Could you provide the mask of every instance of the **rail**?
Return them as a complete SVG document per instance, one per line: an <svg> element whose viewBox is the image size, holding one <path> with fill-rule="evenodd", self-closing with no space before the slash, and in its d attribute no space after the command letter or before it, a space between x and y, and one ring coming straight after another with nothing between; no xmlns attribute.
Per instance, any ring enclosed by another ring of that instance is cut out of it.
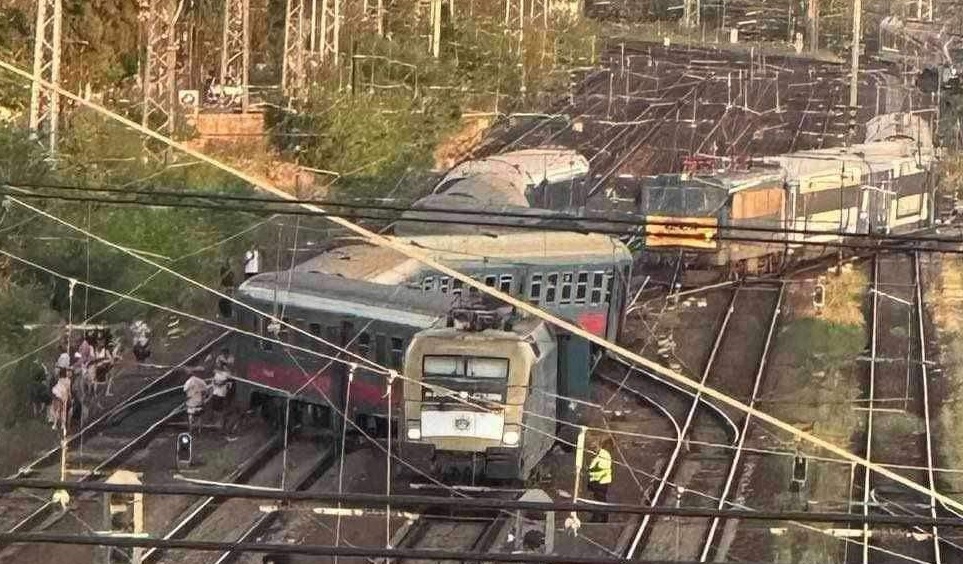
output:
<svg viewBox="0 0 963 564"><path fill-rule="evenodd" d="M65 443L68 447L86 434L98 429L110 421L116 416L143 402L177 391L180 388L173 388L154 393L151 393L177 371L199 356L204 354L232 332L224 331L209 343L192 353L177 364L133 393L127 398L85 426L80 430L67 438ZM11 475L9 479L23 479L60 453L62 445L58 444L27 465L20 468L15 474Z"/></svg>
<svg viewBox="0 0 963 564"><path fill-rule="evenodd" d="M82 476L78 481L82 483L89 481L99 476L109 468L119 463L128 456L136 447L152 438L166 425L183 412L182 406L173 410L154 423L146 430L128 442L91 470ZM56 509L62 507L59 501L49 500L20 520L6 532L11 533L17 533L33 529L52 516ZM0 548L4 547L0 543Z"/></svg>
<svg viewBox="0 0 963 564"><path fill-rule="evenodd" d="M181 516L177 523L164 534L163 540L183 538L209 515L213 512L217 505L223 499L215 496L208 496L197 501L185 512ZM282 442L282 434L277 434L272 437L248 459L228 475L223 481L232 484L243 484L270 460L281 446ZM155 563L164 551L158 548L152 548L143 553L141 563L146 564Z"/></svg>
<svg viewBox="0 0 963 564"><path fill-rule="evenodd" d="M872 275L870 307L870 346L866 416L866 429L864 447L864 454L867 460L872 460L877 411L882 409L876 405L883 400L877 397L877 390L880 383L877 365L883 360L880 356L880 296L903 304L911 309L910 315L915 318L917 341L914 346L919 348L919 360L912 359L912 335L906 335L910 341L907 359L909 372L919 365L917 373L922 394L919 416L923 420L925 445L923 453L925 473L928 486L935 490L937 483L935 474L929 399L929 390L922 288L922 279L919 252L907 254L912 266L912 295L906 299L886 293L882 288L879 254L874 255L872 262ZM869 517L871 508L878 507L885 512L894 514L891 509L880 504L872 473L864 469L861 476L862 500L862 516ZM941 538L937 527L932 525L927 534L931 543L931 561L935 564L944 563L941 542L958 549L957 544ZM864 564L871 564L870 553L873 535L869 523L863 522L861 529L861 550L860 561ZM931 495L926 498L930 516L938 516L936 498ZM907 375L907 386L912 382ZM908 398L910 392L908 387L906 393ZM897 253L895 257L906 256Z"/></svg>
<svg viewBox="0 0 963 564"><path fill-rule="evenodd" d="M314 484L321 475L331 468L336 460L334 448L328 448L318 457L310 471L293 484L290 489L294 491L302 491ZM253 542L266 531L276 522L280 515L279 511L271 511L260 516L237 538L236 543L242 543ZM240 552L232 549L221 553L214 564L227 564L235 561L240 556Z"/></svg>
<svg viewBox="0 0 963 564"><path fill-rule="evenodd" d="M785 294L785 284L781 284L766 335L763 349L754 378L753 385L749 401L749 406L754 406L757 400L759 391L768 363L768 358ZM718 500L717 509L724 509L728 502L729 496L741 462L744 446L752 418L751 414L746 414L743 419L741 430L738 435L738 439L723 488ZM698 561L704 562L708 560L714 539L721 520L719 517L713 517Z"/></svg>
<svg viewBox="0 0 963 564"><path fill-rule="evenodd" d="M675 446L666 467L666 470L653 496L653 503L659 503L666 488L671 480L684 445L684 440L690 429L701 399L701 392L697 392L687 412L686 418ZM717 332L710 354L702 373L700 383L704 385L714 366L714 362L728 327L740 289L738 288L733 292L724 317ZM650 515L646 515L642 519L639 526L625 555L626 559L634 559L650 522L652 520Z"/></svg>

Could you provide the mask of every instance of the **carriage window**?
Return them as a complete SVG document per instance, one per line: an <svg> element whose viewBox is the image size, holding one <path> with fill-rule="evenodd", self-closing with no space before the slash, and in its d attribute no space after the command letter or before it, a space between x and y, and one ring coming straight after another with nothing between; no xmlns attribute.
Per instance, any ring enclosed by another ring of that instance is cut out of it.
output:
<svg viewBox="0 0 963 564"><path fill-rule="evenodd" d="M271 322L265 317L260 317L260 333L262 337L274 337L269 334L268 327ZM267 351L273 350L274 343L266 339L260 339L260 345L261 349Z"/></svg>
<svg viewBox="0 0 963 564"><path fill-rule="evenodd" d="M588 281L588 272L580 272L577 276L575 298L575 304L584 304L586 301Z"/></svg>
<svg viewBox="0 0 963 564"><path fill-rule="evenodd" d="M422 287L423 291L434 291L434 277L427 277L423 279Z"/></svg>
<svg viewBox="0 0 963 564"><path fill-rule="evenodd" d="M310 334L316 337L321 337L321 325L317 323L310 323L308 329Z"/></svg>
<svg viewBox="0 0 963 564"><path fill-rule="evenodd" d="M461 295L463 291L463 282L458 279L453 279L451 285L451 294L457 297Z"/></svg>
<svg viewBox="0 0 963 564"><path fill-rule="evenodd" d="M604 281L604 271L597 271L592 273L592 281L590 301L591 305L599 305L602 301L602 296Z"/></svg>
<svg viewBox="0 0 963 564"><path fill-rule="evenodd" d="M542 278L542 274L532 274L530 283L529 294L530 300L534 303L538 303L541 296Z"/></svg>
<svg viewBox="0 0 963 564"><path fill-rule="evenodd" d="M613 280L614 276L610 273L605 274L606 280L606 288L604 298L604 303L611 303L611 297L613 286Z"/></svg>
<svg viewBox="0 0 963 564"><path fill-rule="evenodd" d="M387 364L387 359L388 355L387 348L387 337L381 334L377 334L375 340L375 361L380 364L384 365Z"/></svg>
<svg viewBox="0 0 963 564"><path fill-rule="evenodd" d="M554 303L556 299L556 295L558 282L558 273L552 273L547 275L547 279L545 295L545 303Z"/></svg>
<svg viewBox="0 0 963 564"><path fill-rule="evenodd" d="M363 357L368 358L370 354L371 348L371 338L369 334L365 332L363 332L358 335L357 346L358 354Z"/></svg>
<svg viewBox="0 0 963 564"><path fill-rule="evenodd" d="M573 273L562 273L562 282L560 304L567 304L571 303L572 295L572 291Z"/></svg>
<svg viewBox="0 0 963 564"><path fill-rule="evenodd" d="M499 279L499 291L506 293L510 293L513 279L513 275L509 274L510 275L501 275Z"/></svg>
<svg viewBox="0 0 963 564"><path fill-rule="evenodd" d="M391 355L391 366L394 368L399 368L402 366L404 353L404 341L399 338L393 337L390 339L391 349L390 353Z"/></svg>
<svg viewBox="0 0 963 564"><path fill-rule="evenodd" d="M449 277L443 277L439 279L440 292L444 293L448 293L449 289L450 279Z"/></svg>
<svg viewBox="0 0 963 564"><path fill-rule="evenodd" d="M486 275L484 278L484 282L486 286L492 287L496 287L497 280L497 276L495 275Z"/></svg>

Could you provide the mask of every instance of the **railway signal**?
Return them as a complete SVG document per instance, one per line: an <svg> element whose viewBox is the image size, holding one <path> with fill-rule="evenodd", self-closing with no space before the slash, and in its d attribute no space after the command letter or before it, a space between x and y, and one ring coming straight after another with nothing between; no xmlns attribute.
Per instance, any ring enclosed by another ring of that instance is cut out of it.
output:
<svg viewBox="0 0 963 564"><path fill-rule="evenodd" d="M190 433L180 433L177 437L176 441L175 452L176 463L178 467L182 465L189 466L192 461L192 437Z"/></svg>

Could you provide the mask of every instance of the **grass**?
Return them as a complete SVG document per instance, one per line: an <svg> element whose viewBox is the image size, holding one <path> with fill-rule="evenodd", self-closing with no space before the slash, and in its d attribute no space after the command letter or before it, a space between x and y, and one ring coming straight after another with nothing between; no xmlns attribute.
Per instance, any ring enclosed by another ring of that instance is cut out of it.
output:
<svg viewBox="0 0 963 564"><path fill-rule="evenodd" d="M838 549L839 542L820 533L790 527L782 534L775 536L772 560L773 564L834 564L843 561Z"/></svg>
<svg viewBox="0 0 963 564"><path fill-rule="evenodd" d="M866 275L860 270L850 268L825 277L826 305L818 311L812 307L810 295L813 286L804 284L794 287L786 301L791 317L777 335L771 358L768 389L762 399L763 410L838 445L848 445L864 425L864 418L853 407L853 403L860 395L858 358L866 347L867 337L862 307L866 288ZM785 489L774 494L775 509L800 510L846 510L839 504L848 498L850 486L849 468L840 464L810 460L806 483L796 495L789 491L792 474L791 459L764 461L770 483L785 484ZM773 537L771 560L776 563L819 564L838 562L841 558L840 543L819 534L791 527L784 534Z"/></svg>

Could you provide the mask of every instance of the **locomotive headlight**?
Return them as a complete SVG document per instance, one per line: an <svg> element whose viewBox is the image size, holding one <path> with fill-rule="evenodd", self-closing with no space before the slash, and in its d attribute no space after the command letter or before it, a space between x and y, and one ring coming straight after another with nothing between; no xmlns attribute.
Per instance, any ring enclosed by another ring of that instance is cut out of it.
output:
<svg viewBox="0 0 963 564"><path fill-rule="evenodd" d="M520 435L518 431L511 430L504 432L502 440L503 444L510 446L514 446L517 445L520 439Z"/></svg>
<svg viewBox="0 0 963 564"><path fill-rule="evenodd" d="M422 435L421 436L421 431L419 427L409 427L407 430L407 438L410 440L420 440Z"/></svg>

